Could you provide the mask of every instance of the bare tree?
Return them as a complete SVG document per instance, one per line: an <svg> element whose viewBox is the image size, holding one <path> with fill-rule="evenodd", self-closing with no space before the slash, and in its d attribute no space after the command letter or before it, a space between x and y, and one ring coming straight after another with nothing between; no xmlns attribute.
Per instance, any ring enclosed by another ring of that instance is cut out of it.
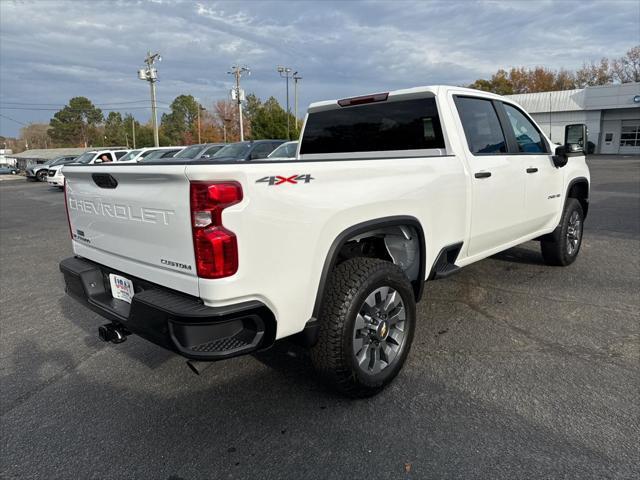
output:
<svg viewBox="0 0 640 480"><path fill-rule="evenodd" d="M50 127L48 124L38 123L31 123L20 130L20 138L29 149L40 148L48 148L52 147L52 141L48 134Z"/></svg>
<svg viewBox="0 0 640 480"><path fill-rule="evenodd" d="M614 79L621 83L640 82L640 45L634 47L627 51L626 55L618 59L615 59L612 63L612 71Z"/></svg>

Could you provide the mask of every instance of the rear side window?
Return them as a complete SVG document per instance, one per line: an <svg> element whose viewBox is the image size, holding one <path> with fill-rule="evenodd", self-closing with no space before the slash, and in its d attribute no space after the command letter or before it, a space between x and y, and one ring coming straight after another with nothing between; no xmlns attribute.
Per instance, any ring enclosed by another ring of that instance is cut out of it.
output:
<svg viewBox="0 0 640 480"><path fill-rule="evenodd" d="M499 154L507 152L505 137L492 101L478 98L459 97L455 97L456 106L463 126L469 149L474 154Z"/></svg>
<svg viewBox="0 0 640 480"><path fill-rule="evenodd" d="M524 114L514 107L508 104L503 104L518 145L519 152L526 153L546 153L547 149L546 144L537 128L534 125Z"/></svg>
<svg viewBox="0 0 640 480"><path fill-rule="evenodd" d="M309 114L304 131L300 154L342 153L426 149L445 148L444 139L434 98L417 99L369 104L322 111Z"/></svg>
<svg viewBox="0 0 640 480"><path fill-rule="evenodd" d="M118 160L122 158L127 152L125 151L117 151L119 152L115 152L115 155Z"/></svg>

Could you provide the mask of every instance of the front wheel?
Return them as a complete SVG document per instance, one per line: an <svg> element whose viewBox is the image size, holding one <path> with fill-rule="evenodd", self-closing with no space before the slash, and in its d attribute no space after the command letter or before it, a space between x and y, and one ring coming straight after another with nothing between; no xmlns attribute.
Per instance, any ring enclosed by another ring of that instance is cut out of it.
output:
<svg viewBox="0 0 640 480"><path fill-rule="evenodd" d="M48 172L45 170L40 170L42 171L38 171L36 175L38 181L42 182L46 182Z"/></svg>
<svg viewBox="0 0 640 480"><path fill-rule="evenodd" d="M578 200L574 198L569 198L564 209L560 224L553 233L541 241L541 248L543 259L548 265L561 266L566 266L574 262L580 250L582 240L584 216L582 207Z"/></svg>
<svg viewBox="0 0 640 480"><path fill-rule="evenodd" d="M354 397L366 397L377 393L393 380L402 367L409 352L415 328L416 312L414 295L410 282L399 267L390 262L371 258L355 258L346 261L335 268L330 277L320 316L320 330L318 342L312 349L311 357L316 369L334 388L347 395Z"/></svg>

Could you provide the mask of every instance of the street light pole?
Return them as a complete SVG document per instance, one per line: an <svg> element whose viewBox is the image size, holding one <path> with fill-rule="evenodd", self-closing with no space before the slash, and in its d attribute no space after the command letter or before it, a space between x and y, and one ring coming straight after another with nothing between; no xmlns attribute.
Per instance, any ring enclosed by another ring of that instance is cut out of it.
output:
<svg viewBox="0 0 640 480"><path fill-rule="evenodd" d="M290 121L289 116L290 118L289 95L289 80L291 77L292 68L283 66L278 66L277 70L281 77L286 78L286 102L287 124L287 139L290 140Z"/></svg>
<svg viewBox="0 0 640 480"><path fill-rule="evenodd" d="M299 130L298 117L298 92L297 88L298 82L300 79L301 81L303 77L299 76L297 71L293 73L294 87L294 107L296 131L296 135L299 135L298 130Z"/></svg>
<svg viewBox="0 0 640 480"><path fill-rule="evenodd" d="M243 96L242 92L240 88L240 79L243 74L250 75L250 69L246 66L240 66L234 65L230 71L226 73L234 75L236 84L232 92L235 91L235 94L231 94L233 99L237 100L238 108L239 119L240 135L240 141L244 141L243 123L242 110L242 104Z"/></svg>
<svg viewBox="0 0 640 480"><path fill-rule="evenodd" d="M148 81L150 83L151 97L151 117L154 134L154 143L157 148L159 145L159 138L157 116L156 82L157 80L157 69L153 66L157 60L161 62L162 58L159 53L152 54L148 51L145 61L146 67L138 71L139 79Z"/></svg>
<svg viewBox="0 0 640 480"><path fill-rule="evenodd" d="M201 144L201 129L200 112L200 108L201 110L200 104L198 104L197 117L198 138L198 144Z"/></svg>

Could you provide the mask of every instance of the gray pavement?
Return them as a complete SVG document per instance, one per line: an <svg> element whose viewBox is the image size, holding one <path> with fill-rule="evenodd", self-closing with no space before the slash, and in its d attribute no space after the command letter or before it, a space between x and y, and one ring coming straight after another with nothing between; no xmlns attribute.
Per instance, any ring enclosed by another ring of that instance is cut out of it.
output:
<svg viewBox="0 0 640 480"><path fill-rule="evenodd" d="M335 396L316 381L304 351L283 343L259 355L219 362L199 377L190 372L182 360L134 336L118 347L99 342L96 330L103 320L65 296L57 263L72 253L61 193L43 184L5 181L0 187L0 382L1 428L0 478L198 479L229 478L370 478L374 479L443 478L639 478L640 455L640 158L591 157L593 190L580 259L567 269L543 266L537 244L531 242L465 268L458 276L427 284L413 347L405 368L389 389L373 399L354 401Z"/></svg>

